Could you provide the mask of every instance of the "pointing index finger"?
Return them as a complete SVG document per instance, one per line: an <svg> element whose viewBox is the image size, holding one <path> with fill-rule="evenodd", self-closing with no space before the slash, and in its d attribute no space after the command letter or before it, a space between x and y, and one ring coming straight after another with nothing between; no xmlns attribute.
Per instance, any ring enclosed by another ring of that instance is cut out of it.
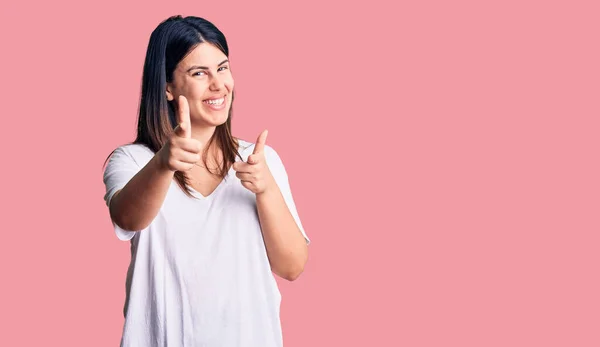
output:
<svg viewBox="0 0 600 347"><path fill-rule="evenodd" d="M177 119L179 127L183 128L181 132L181 136L187 138L191 138L191 127L190 118L189 105L186 98L182 94L178 98L178 102Z"/></svg>
<svg viewBox="0 0 600 347"><path fill-rule="evenodd" d="M268 133L268 130L264 130L259 136L257 140L257 142L254 149L253 154L256 154L264 151L264 147L265 145Z"/></svg>

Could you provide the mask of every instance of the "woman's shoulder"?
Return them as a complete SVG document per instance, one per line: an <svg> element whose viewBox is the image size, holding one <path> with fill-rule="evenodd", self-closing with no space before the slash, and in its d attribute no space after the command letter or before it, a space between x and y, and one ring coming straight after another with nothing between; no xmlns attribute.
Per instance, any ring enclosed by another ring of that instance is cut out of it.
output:
<svg viewBox="0 0 600 347"><path fill-rule="evenodd" d="M149 147L144 144L136 143L129 143L118 147L133 154L137 154L144 155L151 154L153 155L154 153Z"/></svg>
<svg viewBox="0 0 600 347"><path fill-rule="evenodd" d="M155 154L150 148L143 144L135 143L129 143L118 146L113 152L113 154L118 154L125 157L132 159L139 164L144 164L148 162Z"/></svg>

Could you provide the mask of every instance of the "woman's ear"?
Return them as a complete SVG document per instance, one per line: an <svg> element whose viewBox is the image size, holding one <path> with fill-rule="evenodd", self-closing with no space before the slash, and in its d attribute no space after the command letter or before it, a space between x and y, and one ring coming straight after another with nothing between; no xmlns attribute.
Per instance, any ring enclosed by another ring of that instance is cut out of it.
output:
<svg viewBox="0 0 600 347"><path fill-rule="evenodd" d="M166 94L166 96L168 101L172 101L174 100L174 96L171 90L171 87L169 83L167 83Z"/></svg>

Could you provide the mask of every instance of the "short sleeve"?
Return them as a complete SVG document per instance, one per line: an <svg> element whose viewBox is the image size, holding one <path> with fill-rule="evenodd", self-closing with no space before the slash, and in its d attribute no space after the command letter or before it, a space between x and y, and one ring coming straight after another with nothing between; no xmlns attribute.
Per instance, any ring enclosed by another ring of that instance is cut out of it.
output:
<svg viewBox="0 0 600 347"><path fill-rule="evenodd" d="M104 171L103 178L106 190L105 196L104 197L107 207L110 206L110 202L115 193L126 185L141 169L138 165L129 151L126 147L122 146L117 148L111 155ZM112 223L114 227L116 235L120 240L127 241L131 239L135 236L136 231L127 231L118 226L111 218Z"/></svg>
<svg viewBox="0 0 600 347"><path fill-rule="evenodd" d="M305 231L298 214L291 190L287 173L283 163L277 152L271 146L265 145L265 152L267 159L268 166L276 181L287 205L292 215L305 239L306 239L307 245L311 243Z"/></svg>

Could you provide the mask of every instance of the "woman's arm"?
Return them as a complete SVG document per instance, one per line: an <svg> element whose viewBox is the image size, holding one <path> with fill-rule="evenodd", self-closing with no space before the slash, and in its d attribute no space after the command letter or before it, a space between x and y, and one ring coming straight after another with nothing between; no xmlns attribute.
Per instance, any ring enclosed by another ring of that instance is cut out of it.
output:
<svg viewBox="0 0 600 347"><path fill-rule="evenodd" d="M139 231L145 229L154 219L158 213L164 201L167 192L174 175L174 172L160 164L159 155L155 155L123 188L115 193L111 199L109 205L110 216L116 224L124 230L133 231Z"/></svg>
<svg viewBox="0 0 600 347"><path fill-rule="evenodd" d="M308 240L296 219L290 210L291 207L295 210L286 172L282 162L278 155L272 148L268 147L270 164L267 163L267 157L265 153L266 139L269 131L265 130L259 136L253 152L248 158L246 162L237 162L233 164L233 168L244 187L256 194L257 209L263 237L272 271L281 277L292 281L296 279L303 271L308 258Z"/></svg>
<svg viewBox="0 0 600 347"><path fill-rule="evenodd" d="M272 270L277 275L290 281L296 280L303 271L308 258L308 248L306 240L300 230L289 209L279 188L276 184L272 184L268 189L261 193L256 195L257 208L264 240L266 247L269 260Z"/></svg>
<svg viewBox="0 0 600 347"><path fill-rule="evenodd" d="M193 167L196 162L200 160L200 155L203 148L202 144L191 136L191 126L188 101L184 96L179 96L178 100L179 104L177 112L178 123L169 139L147 164L117 192L113 196L109 203L109 209L111 217L116 224L125 230L138 231L145 229L156 217L164 201L168 189L176 171L186 171Z"/></svg>

